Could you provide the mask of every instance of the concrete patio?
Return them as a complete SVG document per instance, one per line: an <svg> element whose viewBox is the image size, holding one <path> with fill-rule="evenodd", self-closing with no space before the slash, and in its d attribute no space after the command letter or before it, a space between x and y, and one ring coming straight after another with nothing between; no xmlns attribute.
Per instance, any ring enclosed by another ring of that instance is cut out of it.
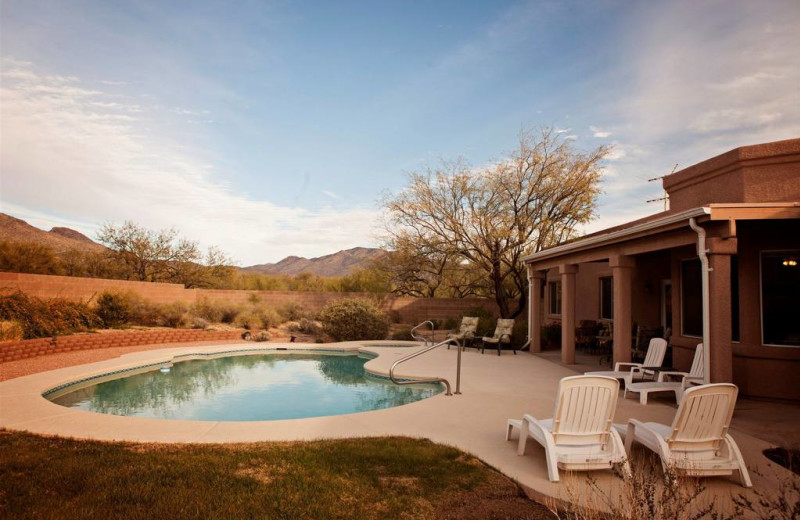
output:
<svg viewBox="0 0 800 520"><path fill-rule="evenodd" d="M566 499L569 478L554 484L547 480L544 451L533 442L524 457L516 455L516 442L504 441L505 419L528 413L544 418L552 416L555 389L560 378L577 374L574 370L528 353L481 354L473 350L463 352L462 395L446 396L442 394L413 404L382 410L347 415L267 422L200 422L112 416L69 409L53 404L41 396L44 390L90 375L104 373L114 369L170 360L174 355L192 352L207 353L244 348L243 344L170 348L127 354L119 358L20 377L0 383L0 427L40 434L103 440L120 440L144 442L240 442L306 440L310 439L399 435L424 438L454 446L476 456L515 480L534 498ZM778 480L797 477L763 457L762 450L773 445L766 440L796 439L800 426L800 406L742 400L733 421L732 434L741 448L756 489L764 491L776 489ZM400 376L441 376L455 382L456 349L439 348L402 366ZM624 422L631 417L670 424L676 408L670 400L657 400L646 406L620 396L615 421ZM382 342L326 344L330 348L368 351L379 355L365 365L367 370L386 376L392 363L412 351L406 347L375 347ZM730 499L731 493L747 493L735 477L706 479L707 492ZM592 473L601 489L619 489L620 480L608 470ZM294 349L319 349L320 345L279 345ZM584 486L582 479L572 479L577 486ZM766 431L763 439L755 436L761 431Z"/></svg>

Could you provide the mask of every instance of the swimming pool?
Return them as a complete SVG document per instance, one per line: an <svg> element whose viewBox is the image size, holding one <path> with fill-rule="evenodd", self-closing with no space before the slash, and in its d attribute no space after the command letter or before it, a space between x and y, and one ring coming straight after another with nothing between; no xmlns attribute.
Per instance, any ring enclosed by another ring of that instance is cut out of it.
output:
<svg viewBox="0 0 800 520"><path fill-rule="evenodd" d="M440 384L421 384L398 386L383 378L367 374L363 367L369 358L355 354L315 353L277 353L232 356L213 359L188 360L173 364L151 366L145 371L100 382L69 385L45 396L54 403L71 408L106 414L139 417L208 421L263 421L337 415L381 409L412 403L435 395L443 390Z"/></svg>

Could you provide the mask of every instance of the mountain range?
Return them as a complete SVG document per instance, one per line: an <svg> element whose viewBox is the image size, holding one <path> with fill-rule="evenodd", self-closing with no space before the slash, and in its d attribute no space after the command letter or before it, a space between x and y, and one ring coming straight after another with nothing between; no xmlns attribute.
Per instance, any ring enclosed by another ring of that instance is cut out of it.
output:
<svg viewBox="0 0 800 520"><path fill-rule="evenodd" d="M320 257L308 259L296 256L290 256L276 263L268 263L239 268L244 273L296 275L303 272L309 272L323 277L344 276L357 269L365 267L373 260L385 254L383 249L357 247ZM52 248L55 253L62 253L75 249L85 252L101 252L106 250L105 246L95 242L78 231L64 227L54 227L49 231L45 231L29 224L25 221L0 212L0 240L19 242L31 242Z"/></svg>

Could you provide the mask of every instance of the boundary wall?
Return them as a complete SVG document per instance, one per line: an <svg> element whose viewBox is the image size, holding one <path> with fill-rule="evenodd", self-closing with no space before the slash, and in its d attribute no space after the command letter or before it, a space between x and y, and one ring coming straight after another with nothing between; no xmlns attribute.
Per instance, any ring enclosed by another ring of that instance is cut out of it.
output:
<svg viewBox="0 0 800 520"><path fill-rule="evenodd" d="M247 303L254 294L264 305L277 307L293 301L311 312L316 312L330 302L345 298L361 298L375 301L384 312L398 314L401 323L418 323L425 320L442 320L460 315L471 308L482 307L497 317L499 313L495 302L488 299L428 298L399 297L389 294L324 292L188 289L179 284L29 274L0 272L0 291L19 290L31 296L42 298L62 298L74 300L91 301L103 292L132 292L153 303L181 302L191 304L203 299L220 302Z"/></svg>

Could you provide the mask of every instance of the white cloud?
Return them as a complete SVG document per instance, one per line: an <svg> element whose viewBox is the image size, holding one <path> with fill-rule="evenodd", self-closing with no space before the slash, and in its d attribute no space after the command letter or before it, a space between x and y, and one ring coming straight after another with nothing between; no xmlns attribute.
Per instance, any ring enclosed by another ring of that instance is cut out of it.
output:
<svg viewBox="0 0 800 520"><path fill-rule="evenodd" d="M152 228L176 227L186 236L207 245L216 244L244 264L275 261L289 255L317 256L344 248L372 244L377 212L368 208L336 209L324 207L311 211L248 197L215 174L214 165L191 151L191 143L175 142L169 136L150 129L160 127L146 109L133 117L131 108L142 109L137 105L126 105L109 93L85 88L76 80L38 74L30 64L4 60L0 102L3 108L0 198L6 211L25 212L50 225L70 225L78 222L100 224L105 221L132 220ZM91 235L95 230L84 224L79 230Z"/></svg>
<svg viewBox="0 0 800 520"><path fill-rule="evenodd" d="M589 126L590 130L593 132L593 136L599 138L604 138L608 137L612 135L612 132L606 130L602 130L601 128L594 126Z"/></svg>
<svg viewBox="0 0 800 520"><path fill-rule="evenodd" d="M322 193L328 197L337 200L341 198L339 195L331 191L327 190L322 190Z"/></svg>

